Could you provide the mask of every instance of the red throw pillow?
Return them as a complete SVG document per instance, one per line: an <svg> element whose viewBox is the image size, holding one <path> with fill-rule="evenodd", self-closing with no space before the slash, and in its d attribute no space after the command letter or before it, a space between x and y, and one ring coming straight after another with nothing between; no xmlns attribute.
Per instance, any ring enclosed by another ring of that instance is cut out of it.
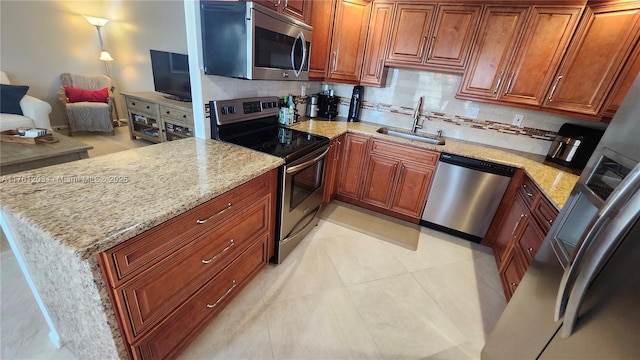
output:
<svg viewBox="0 0 640 360"><path fill-rule="evenodd" d="M108 100L108 88L106 87L102 89L93 91L79 88L75 88L70 86L62 86L65 90L66 95L70 103L81 102L102 102L106 103Z"/></svg>

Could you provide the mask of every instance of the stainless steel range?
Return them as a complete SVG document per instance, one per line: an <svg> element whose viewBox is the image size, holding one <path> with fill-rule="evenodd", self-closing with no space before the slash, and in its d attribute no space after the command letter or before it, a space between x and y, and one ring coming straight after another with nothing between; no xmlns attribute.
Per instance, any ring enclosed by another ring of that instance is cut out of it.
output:
<svg viewBox="0 0 640 360"><path fill-rule="evenodd" d="M216 101L210 101L212 138L232 143L283 158L285 164L279 171L279 187L275 254L271 261L279 264L295 247L318 222L324 186L325 158L329 148L329 138L291 129L278 125L278 97L258 97Z"/></svg>

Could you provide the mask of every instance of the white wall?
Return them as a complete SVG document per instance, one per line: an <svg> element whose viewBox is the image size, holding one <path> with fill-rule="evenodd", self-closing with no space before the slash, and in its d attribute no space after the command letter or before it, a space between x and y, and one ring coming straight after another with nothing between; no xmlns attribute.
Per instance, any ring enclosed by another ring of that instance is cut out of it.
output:
<svg viewBox="0 0 640 360"><path fill-rule="evenodd" d="M98 60L100 48L96 29L83 18L81 14L107 18L111 20L102 30L105 49L109 51L116 61L109 63L110 72L118 91L153 91L153 83L149 60L149 49L187 53L183 0L139 0L131 1L99 0L87 1L51 0L28 1L0 0L0 68L7 72L13 84L30 85L29 94L49 102L54 107L50 118L53 125L64 124L62 107L56 95L60 86L59 74L66 72L90 75L105 74L104 64ZM121 118L125 117L121 98L117 97Z"/></svg>

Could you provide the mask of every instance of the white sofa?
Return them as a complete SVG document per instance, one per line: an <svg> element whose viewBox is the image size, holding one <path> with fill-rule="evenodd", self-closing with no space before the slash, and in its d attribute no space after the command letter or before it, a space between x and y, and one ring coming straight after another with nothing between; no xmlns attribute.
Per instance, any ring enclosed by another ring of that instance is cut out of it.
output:
<svg viewBox="0 0 640 360"><path fill-rule="evenodd" d="M52 110L51 104L31 96L25 95L20 102L20 106L24 115L0 113L0 131L15 129L18 127L32 127L50 129L51 127L49 116ZM0 71L0 83L5 84L10 84L8 77L4 71Z"/></svg>

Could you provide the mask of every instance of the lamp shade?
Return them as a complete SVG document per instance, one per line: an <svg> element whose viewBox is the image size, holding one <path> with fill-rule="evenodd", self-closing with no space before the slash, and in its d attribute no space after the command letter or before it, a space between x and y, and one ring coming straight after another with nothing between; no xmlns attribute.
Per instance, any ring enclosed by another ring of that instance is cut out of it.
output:
<svg viewBox="0 0 640 360"><path fill-rule="evenodd" d="M105 25L109 22L109 19L95 17L84 15L82 15L92 25L101 27Z"/></svg>
<svg viewBox="0 0 640 360"><path fill-rule="evenodd" d="M112 61L114 60L108 51L103 50L100 54L99 60L104 61Z"/></svg>

